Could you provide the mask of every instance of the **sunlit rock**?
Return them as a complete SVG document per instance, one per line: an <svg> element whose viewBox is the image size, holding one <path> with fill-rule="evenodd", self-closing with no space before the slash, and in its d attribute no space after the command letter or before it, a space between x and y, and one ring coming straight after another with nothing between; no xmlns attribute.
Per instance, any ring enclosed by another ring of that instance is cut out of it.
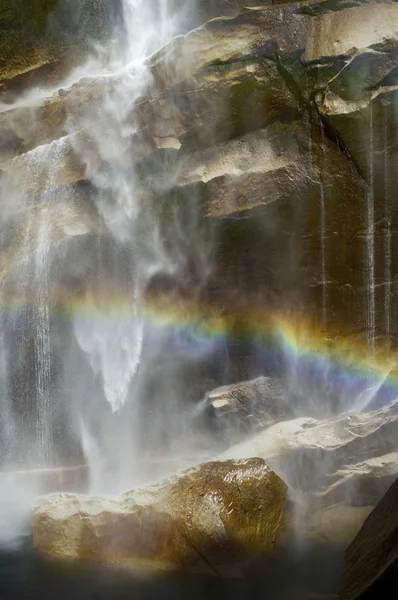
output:
<svg viewBox="0 0 398 600"><path fill-rule="evenodd" d="M315 539L346 545L350 543L368 514L381 498L398 474L398 457L396 451L396 437L398 433L398 400L377 411L357 415L345 414L323 421L307 418L281 422L265 429L259 434L225 452L221 458L247 458L251 456L261 456L289 486L292 503L289 515L289 528L302 538Z"/></svg>
<svg viewBox="0 0 398 600"><path fill-rule="evenodd" d="M286 411L288 410L281 382L276 379L265 377L260 377L254 380L215 389L207 395L205 410L212 425L220 430L230 443L234 440L237 441L255 431L282 419Z"/></svg>
<svg viewBox="0 0 398 600"><path fill-rule="evenodd" d="M9 127L20 140L20 151L28 151L38 146L44 145L80 130L83 119L88 126L99 120L97 111L108 94L116 88L115 77L99 77L95 78L85 77L78 82L65 89L61 88L49 96L27 96L25 103L23 99L9 105L4 104L0 113L0 127Z"/></svg>
<svg viewBox="0 0 398 600"><path fill-rule="evenodd" d="M24 190L28 190L35 192L43 189L65 185L86 179L86 166L74 152L71 141L66 137L54 141L47 145L39 146L30 152L18 156L9 161L2 163L2 168L9 176L17 186Z"/></svg>
<svg viewBox="0 0 398 600"><path fill-rule="evenodd" d="M318 15L311 20L310 33L303 59L310 61L317 60L322 56L330 57L347 54L390 40L397 42L398 12L396 4L387 3L375 3L371 5L358 6L341 10L330 10Z"/></svg>
<svg viewBox="0 0 398 600"><path fill-rule="evenodd" d="M382 493L387 490L398 477L398 452L391 452L391 453L378 456L362 461L346 464L328 477L330 484L323 492L319 493L318 498L321 502L329 504L348 501L355 504L368 504L374 506L379 500ZM350 457L346 460L349 463Z"/></svg>
<svg viewBox="0 0 398 600"><path fill-rule="evenodd" d="M166 82L160 91L147 86L147 98L130 107L132 126L136 120L139 130L134 136L134 146L139 148L140 154L148 146L154 150L163 138L177 138L184 149L212 145L240 134L262 127L276 119L290 120L298 116L297 102L288 85L280 75L275 61L264 58L246 63L239 60L226 67L219 65L209 66L206 70L198 72L192 71L184 82L176 86L172 81ZM20 143L15 148L28 150L79 130L83 121L86 127L86 135L95 137L96 129L105 127L107 120L101 105L115 98L124 81L114 77L93 79L86 78L37 105L29 107L20 106L0 114L0 128L8 128ZM167 56L164 67L167 72Z"/></svg>
<svg viewBox="0 0 398 600"><path fill-rule="evenodd" d="M241 211L262 204L275 201L306 182L306 174L303 162L300 166L301 159L297 142L294 132L278 135L270 128L249 134L207 150L199 151L183 158L177 167L178 186L183 188L188 185L201 184L199 190L206 213L212 216L219 216Z"/></svg>
<svg viewBox="0 0 398 600"><path fill-rule="evenodd" d="M182 145L192 145L194 141L206 144L264 126L276 118L290 121L300 113L303 100L308 101L315 90L322 91L338 74L352 71L351 62L373 45L386 44L387 56L378 60L388 64L389 53L396 43L393 33L397 10L396 5L379 3L373 6L359 6L337 10L333 3L326 2L322 7L307 10L295 5L259 7L248 9L234 18L216 19L191 32L172 41L150 59L149 65L153 80L148 82L146 99L141 99L134 112L141 128L146 126L148 137L178 137ZM4 119L27 150L80 129L82 117L89 128L98 121L97 109L117 92L121 83L120 76L87 78L36 106L19 107L0 117L0 127ZM306 63L326 59L331 61L327 68ZM370 30L369 22L376 13L377 26ZM338 35L341 27L345 28L344 35Z"/></svg>
<svg viewBox="0 0 398 600"><path fill-rule="evenodd" d="M274 468L279 464L279 471L290 485L304 486L308 489L314 489L320 482L327 483L334 469L345 464L355 464L350 461L351 457L357 458L359 463L396 450L396 437L398 429L398 400L385 407L373 412L358 414L344 414L322 421L311 418L300 418L290 421L283 421L270 427L248 440L232 448L225 453L225 457L238 459L253 456L259 456L271 462Z"/></svg>
<svg viewBox="0 0 398 600"><path fill-rule="evenodd" d="M104 226L93 201L93 190L84 181L83 183L43 190L37 195L28 194L20 196L12 186L5 186L4 196L8 198L8 202L3 202L3 218L5 223L9 222L8 229L8 236L0 248L0 278L1 282L11 271L16 277L21 266L26 257L35 257L35 249L42 244L50 244L53 250L61 243L70 238L91 233L104 234ZM19 218L17 222L13 221L13 210L18 208Z"/></svg>
<svg viewBox="0 0 398 600"><path fill-rule="evenodd" d="M290 135L295 132L290 132L289 141L283 135L284 129L282 124L280 135L275 135L275 131L271 128L250 133L235 139L202 151L198 151L186 156L179 164L179 184L183 186L198 182L207 183L220 177L237 176L248 173L254 176L259 173L265 173L292 166L297 158L298 151L294 136Z"/></svg>
<svg viewBox="0 0 398 600"><path fill-rule="evenodd" d="M167 50L161 50L151 63L158 66L167 52L172 68L167 71L177 79L185 78L188 69L198 70L212 63L232 62L241 57L265 55L280 58L295 52L303 57L304 61L317 61L323 58L332 58L347 54L352 54L369 46L382 43L387 40L396 43L396 23L398 16L396 4L377 2L370 6L343 7L339 10L334 2L325 2L321 5L308 6L292 3L286 6L258 6L244 10L233 19L215 19L188 34L173 41Z"/></svg>
<svg viewBox="0 0 398 600"><path fill-rule="evenodd" d="M178 139L179 138L171 137L153 137L154 141L158 149L171 149L178 150L181 148L181 144Z"/></svg>
<svg viewBox="0 0 398 600"><path fill-rule="evenodd" d="M40 499L33 512L32 530L35 547L42 553L61 558L71 558L85 561L190 570L216 575L237 575L251 556L271 553L278 545L283 514L286 484L259 458L240 461L210 462L181 473L158 484L128 492L118 497L93 497L68 494L58 494Z"/></svg>

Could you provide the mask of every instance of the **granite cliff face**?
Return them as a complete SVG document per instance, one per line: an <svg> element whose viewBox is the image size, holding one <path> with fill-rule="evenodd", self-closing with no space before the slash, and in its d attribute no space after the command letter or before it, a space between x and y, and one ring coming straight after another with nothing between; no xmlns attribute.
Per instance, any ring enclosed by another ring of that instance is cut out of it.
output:
<svg viewBox="0 0 398 600"><path fill-rule="evenodd" d="M87 77L27 106L22 95L16 104L3 104L0 116L0 183L4 205L0 263L2 302L7 306L20 303L20 264L38 248L44 219L54 257L47 276L52 361L47 374L49 390L59 390L71 380L73 398L75 381L65 372L61 348L76 343L73 325L57 317L81 305L100 311L105 300L96 291L100 285L111 295L127 297L130 248L111 231L107 219L112 202L112 191L99 188L115 165L121 178L133 181L136 203L159 222L158 235L181 271L153 272L144 283L143 300L155 313L170 314L179 323L187 313L223 331L228 367L205 359L195 362L163 353L169 389L156 361L150 366L143 413L152 435L143 435L142 444L173 438L175 409L195 401L215 386L284 368L275 337L266 348L273 360L266 362L244 333L272 329L276 321L303 325L305 339L317 331L325 346L358 342L369 359L380 349L393 360L397 322L396 305L397 216L395 205L397 142L396 96L397 92L398 5L395 1L309 1L284 3L220 2L201 3L196 12L180 21L181 34L146 60L147 75L137 94L123 101L123 128L113 120L106 108L120 101L121 85L134 74L128 71L97 77ZM30 387L19 380L21 367L34 376L34 317L28 318L24 335L29 341L21 352L20 337L11 334L12 372L9 387L15 411L30 397ZM16 32L2 80L6 90L13 89L15 76L37 68L29 49L22 48L27 68L13 68L21 52ZM150 407L164 395L179 398L159 425L150 425ZM37 31L46 31L61 9L54 6L49 17L43 5ZM135 238L140 246L149 245L145 219ZM102 394L97 380L93 381L87 396ZM124 145L114 157L115 131ZM15 30L25 25L6 10ZM76 353L71 371L86 363ZM55 393L61 415L64 393ZM181 237L172 227L178 219ZM97 144L109 136L109 146ZM65 418L52 416L65 427ZM68 51L62 45L62 56L68 58ZM88 12L90 3L80 4Z"/></svg>
<svg viewBox="0 0 398 600"><path fill-rule="evenodd" d="M149 204L197 195L205 216L217 222L220 237L210 295L227 311L239 312L242 302L262 308L291 311L297 305L306 314L311 307L310 324L325 331L328 337L362 336L373 351L379 337L393 345L396 325L395 302L396 213L394 204L396 143L396 98L397 6L395 2L309 2L240 8L237 3L217 3L218 18L179 38L150 59L151 80L145 97L130 111L139 126L133 136L125 168L137 167L143 196ZM34 110L22 107L2 113L0 124L4 137L2 170L17 184L35 192L50 185L62 194L62 187L85 179L85 165L81 163L81 149L91 154L97 170L107 170L106 160L96 155L94 122L90 128L90 112L96 119L95 105L106 95L112 96L116 82L86 79L53 97ZM33 169L24 154L46 143L51 174ZM89 123L84 132L75 131L83 114ZM61 147L54 141L66 135Z"/></svg>

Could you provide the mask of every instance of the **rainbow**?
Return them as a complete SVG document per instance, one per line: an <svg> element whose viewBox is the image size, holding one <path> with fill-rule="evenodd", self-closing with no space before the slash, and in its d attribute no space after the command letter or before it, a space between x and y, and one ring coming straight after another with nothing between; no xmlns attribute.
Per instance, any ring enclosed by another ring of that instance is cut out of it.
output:
<svg viewBox="0 0 398 600"><path fill-rule="evenodd" d="M313 387L327 386L333 388L336 394L346 395L348 400L358 399L358 407L365 407L377 391L388 401L398 396L398 361L397 352L387 348L385 340L380 340L373 356L369 356L366 342L363 338L340 334L327 340L323 332L301 314L271 311L250 305L241 306L238 313L228 313L217 305L200 303L187 299L173 300L161 295L146 301L141 315L148 327L177 336L188 336L192 340L183 347L187 353L213 352L216 348L225 346L226 342L236 339L248 341L263 360L265 367L283 361L285 369L292 375L292 386L295 378L302 385L305 378L311 379ZM125 318L132 311L121 298L108 298L105 308L98 307L98 296L85 297L85 302L68 308L71 314L84 311L89 319L96 315L100 318Z"/></svg>
<svg viewBox="0 0 398 600"><path fill-rule="evenodd" d="M355 340L352 336L340 334L326 339L323 331L302 314L273 311L250 305L240 307L239 312L231 313L216 305L196 302L188 299L173 299L160 295L146 300L137 318L131 298L132 294L120 289L106 292L102 289L86 291L82 294L66 292L51 302L54 313L68 318L81 319L111 331L116 323L125 322L131 323L138 318L149 328L176 339L180 337L188 340L181 348L187 353L209 353L235 340L243 340L252 345L259 357L263 359L265 367L282 361L286 372L290 373L294 386L294 377L302 383L305 378L311 379L312 383L335 388L334 392L358 397L358 406L366 406L370 397L381 390L387 401L398 396L398 359L396 350L386 347L386 340L380 340L372 357L368 354L366 340L359 336ZM13 307L13 311L23 311L27 307L21 302Z"/></svg>

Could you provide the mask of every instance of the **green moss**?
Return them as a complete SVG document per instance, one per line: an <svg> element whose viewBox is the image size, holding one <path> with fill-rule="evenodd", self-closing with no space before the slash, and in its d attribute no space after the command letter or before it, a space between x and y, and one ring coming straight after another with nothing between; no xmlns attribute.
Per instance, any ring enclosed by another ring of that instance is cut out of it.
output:
<svg viewBox="0 0 398 600"><path fill-rule="evenodd" d="M203 100L198 93L197 100L197 119L191 119L186 135L179 139L185 148L200 148L239 136L250 131L260 129L275 121L290 123L298 118L301 108L284 79L280 74L275 60L271 60L263 57L251 57L251 59L211 65L198 76L198 88L202 86L206 91L206 96ZM202 108L202 102L204 107L212 106L211 111ZM180 98L184 93L184 89L180 89ZM210 118L203 118L202 114L208 114Z"/></svg>
<svg viewBox="0 0 398 600"><path fill-rule="evenodd" d="M249 73L241 78L238 85L231 86L228 99L229 113L229 126L233 135L239 135L244 132L251 131L261 128L275 121L288 123L297 118L299 109L298 104L278 72L275 63L271 61L264 60L258 63L261 68L253 75Z"/></svg>
<svg viewBox="0 0 398 600"><path fill-rule="evenodd" d="M242 69L246 68L251 65L257 66L260 65L264 66L264 60L262 57L252 56L246 56L248 57L243 57L239 60L235 60L227 62L214 63L209 65L198 71L198 76L205 75L211 73L215 73L218 75L223 75Z"/></svg>
<svg viewBox="0 0 398 600"><path fill-rule="evenodd" d="M294 121L286 122L276 121L272 123L267 127L267 131L272 131L290 134L294 133L301 124L301 121L297 120L292 120Z"/></svg>

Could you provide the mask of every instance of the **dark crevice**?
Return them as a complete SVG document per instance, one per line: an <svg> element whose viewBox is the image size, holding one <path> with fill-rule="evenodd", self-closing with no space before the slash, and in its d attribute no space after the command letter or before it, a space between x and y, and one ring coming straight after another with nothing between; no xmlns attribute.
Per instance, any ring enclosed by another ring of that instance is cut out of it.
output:
<svg viewBox="0 0 398 600"><path fill-rule="evenodd" d="M279 53L275 53L275 60L278 72L296 101L299 107L303 110L306 104L306 102L299 85L293 76L289 71L283 64L278 54Z"/></svg>
<svg viewBox="0 0 398 600"><path fill-rule="evenodd" d="M221 577L221 575L217 569L212 564L200 551L192 541L187 535L186 533L179 528L177 524L176 523L176 527L181 535L192 548L197 555L206 565L217 577Z"/></svg>
<svg viewBox="0 0 398 600"><path fill-rule="evenodd" d="M325 134L330 141L336 145L349 161L354 168L360 179L367 185L367 182L363 174L344 142L325 115L322 114L316 101L314 91L313 91L308 102L303 95L299 85L293 76L283 64L277 52L275 58L278 71L292 94L301 110L307 112L310 121L318 128L322 127ZM314 106L318 117L319 123L312 118L311 106ZM318 88L317 93L326 87L326 85L319 89Z"/></svg>
<svg viewBox="0 0 398 600"><path fill-rule="evenodd" d="M335 144L348 160L354 169L360 180L368 186L369 185L364 174L350 152L346 145L325 115L320 112L318 104L314 101L313 105L317 113L319 120L322 125L323 130L326 136L331 142ZM314 120L313 122L317 127L319 127Z"/></svg>
<svg viewBox="0 0 398 600"><path fill-rule="evenodd" d="M243 65L247 64L258 63L262 60L269 60L275 63L275 52L274 43L270 44L270 49L269 53L265 52L249 54L247 55L241 56L237 59L236 57L225 60L216 59L204 65L197 72L198 76L199 75L206 73L210 70L219 69L223 67L228 67L234 65Z"/></svg>

